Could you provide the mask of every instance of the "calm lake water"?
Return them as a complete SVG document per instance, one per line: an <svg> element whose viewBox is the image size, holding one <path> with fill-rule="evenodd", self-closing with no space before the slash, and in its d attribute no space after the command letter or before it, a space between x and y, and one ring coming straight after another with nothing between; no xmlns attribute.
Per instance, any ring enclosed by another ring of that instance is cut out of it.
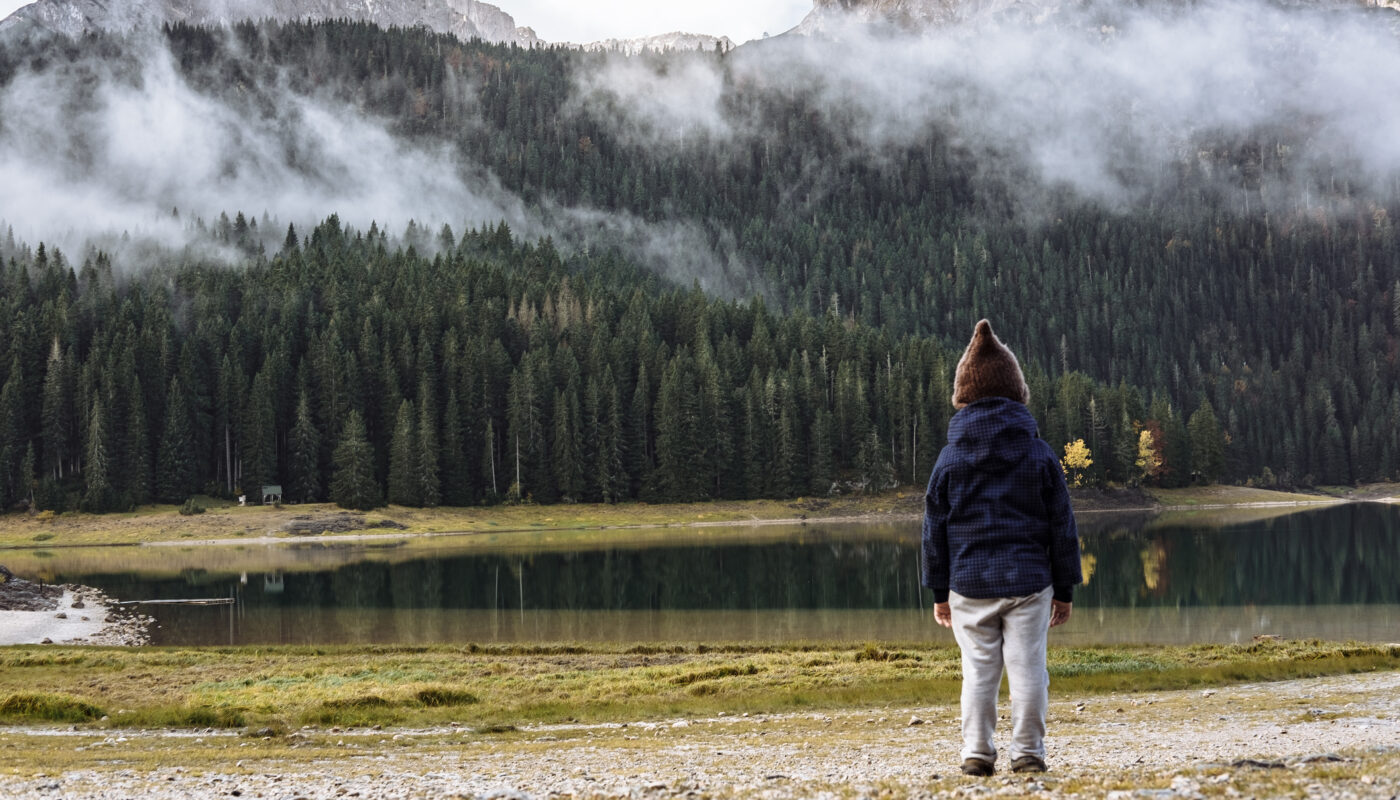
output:
<svg viewBox="0 0 1400 800"><path fill-rule="evenodd" d="M32 577L97 586L123 600L233 597L233 606L142 606L159 621L152 643L163 645L394 643L797 641L952 641L932 620L930 593L918 587L919 525L912 522L616 532L507 534L378 541L351 545L304 540L287 544L208 548L162 547L7 552L2 559ZM1254 635L1376 641L1400 641L1400 507L1350 504L1251 520L1237 512L1217 517L1080 515L1086 584L1077 590L1073 620L1051 636L1055 643L1173 643L1249 641Z"/></svg>

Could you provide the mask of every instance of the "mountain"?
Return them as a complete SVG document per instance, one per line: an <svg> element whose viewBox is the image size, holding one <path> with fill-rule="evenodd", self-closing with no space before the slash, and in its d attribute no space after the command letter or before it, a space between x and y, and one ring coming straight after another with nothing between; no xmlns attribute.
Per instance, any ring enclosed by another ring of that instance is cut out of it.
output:
<svg viewBox="0 0 1400 800"><path fill-rule="evenodd" d="M205 26L220 26L243 20L271 19L275 21L345 19L370 22L382 28L422 26L466 41L475 38L495 43L512 43L527 47L545 44L530 27L518 26L512 16L495 5L468 0L37 0L0 21L0 31L44 30L76 37L90 30L122 31L174 22ZM591 51L616 51L631 54L649 51L734 49L735 43L727 37L678 32L646 37L567 45Z"/></svg>
<svg viewBox="0 0 1400 800"><path fill-rule="evenodd" d="M717 36L679 32L673 32L654 36L625 39L607 39L581 45L571 45L589 51L613 51L631 55L649 51L711 51L717 48L727 51L731 50L737 45L726 36Z"/></svg>
<svg viewBox="0 0 1400 800"><path fill-rule="evenodd" d="M370 22L384 28L422 26L466 40L476 38L494 42L531 46L541 42L531 28L517 26L513 17L496 6L474 0L111 0L36 0L0 22L0 31L29 29L56 32L76 37L89 30L124 30L173 22L207 26L225 25L243 19L270 19L275 21L345 19Z"/></svg>

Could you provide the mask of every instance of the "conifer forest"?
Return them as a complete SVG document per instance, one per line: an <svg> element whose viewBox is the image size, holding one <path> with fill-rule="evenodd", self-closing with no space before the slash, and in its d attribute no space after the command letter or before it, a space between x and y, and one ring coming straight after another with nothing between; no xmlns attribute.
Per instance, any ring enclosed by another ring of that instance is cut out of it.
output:
<svg viewBox="0 0 1400 800"><path fill-rule="evenodd" d="M945 440L954 368L975 322L985 316L1022 361L1042 435L1058 453L1080 442L1073 481L1085 485L1338 485L1400 478L1400 193L1394 180L1348 181L1345 166L1297 158L1315 130L1257 130L1194 143L1177 162L1135 178L1142 192L1125 204L1018 177L1017 155L974 148L936 121L873 152L852 147L849 120L825 108L818 89L799 82L749 85L734 52L633 56L658 75L702 67L721 77L721 104L753 124L722 136L702 130L662 144L619 128L606 101L579 102L580 74L606 69L616 56L554 47L527 49L350 22L241 24L225 31L170 25L158 35L180 80L249 119L269 114L282 92L297 92L383 119L395 139L474 164L543 221L537 226L464 215L445 224L349 223L351 209L327 208L311 223L238 206L211 217L171 208L187 241L155 248L112 237L77 245L0 232L0 508L111 511L205 494L230 498L280 484L287 502L332 501L351 507L784 498L923 485ZM82 38L0 42L0 88L36 72L67 77L54 102L77 103L106 82L139 84L142 37L95 33ZM574 207L653 226L681 219L722 265L704 274L660 267L614 230L579 238L547 222Z"/></svg>

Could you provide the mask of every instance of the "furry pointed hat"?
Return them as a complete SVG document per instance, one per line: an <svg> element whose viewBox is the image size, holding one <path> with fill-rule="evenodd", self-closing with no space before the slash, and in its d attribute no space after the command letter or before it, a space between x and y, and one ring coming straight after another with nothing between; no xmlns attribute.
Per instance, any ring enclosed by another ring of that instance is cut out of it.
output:
<svg viewBox="0 0 1400 800"><path fill-rule="evenodd" d="M956 369L952 403L958 410L979 400L991 397L1003 397L1028 405L1029 391L1017 358L996 336L987 320L983 319L977 323L973 336Z"/></svg>

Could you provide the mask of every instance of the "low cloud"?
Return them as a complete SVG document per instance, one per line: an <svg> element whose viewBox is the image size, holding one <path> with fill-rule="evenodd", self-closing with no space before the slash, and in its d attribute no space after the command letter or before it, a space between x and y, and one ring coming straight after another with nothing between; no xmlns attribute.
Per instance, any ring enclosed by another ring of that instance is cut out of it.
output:
<svg viewBox="0 0 1400 800"><path fill-rule="evenodd" d="M0 199L0 215L24 237L36 239L119 231L176 244L186 239L185 225L172 212L209 219L237 211L305 224L337 211L348 221L402 227L412 218L422 223L505 220L518 224L526 219L522 204L487 174L458 163L444 147L434 149L397 140L383 124L342 107L288 91L278 92L279 103L252 113L195 90L181 77L164 47L148 47L149 55L129 74L79 74L112 66L101 62L18 75L0 95L0 185L11 187Z"/></svg>
<svg viewBox="0 0 1400 800"><path fill-rule="evenodd" d="M569 109L575 113L584 112L613 121L615 133L631 143L652 147L694 144L698 142L728 139L734 132L729 118L720 110L727 84L717 61L712 55L697 53L644 54L632 57L609 52L600 68L580 70L576 77L576 92Z"/></svg>
<svg viewBox="0 0 1400 800"><path fill-rule="evenodd" d="M562 249L615 247L662 274L685 284L694 279L713 292L733 297L753 290L733 242L690 221L652 223L629 215L552 204L528 205L482 166L466 160L447 146L405 141L391 133L388 120L375 119L331 99L303 95L285 86L260 88L258 98L245 103L200 91L180 73L162 39L154 36L140 45L140 59L88 59L18 74L0 92L0 218L22 241L54 243L75 254L95 244L117 251L118 267L139 267L156 248L197 248L202 256L237 260L239 254L217 251L192 221L211 223L223 214L275 219L278 229L259 231L270 249L280 245L288 222L304 231L334 212L345 223L364 230L373 222L390 232L403 231L411 219L430 232L445 223L458 229L502 221L526 239L552 236Z"/></svg>
<svg viewBox="0 0 1400 800"><path fill-rule="evenodd" d="M727 102L736 93L807 97L831 128L852 138L850 157L879 159L925 141L935 127L977 158L983 178L1016 182L1028 175L1047 188L1069 187L1086 198L1115 205L1140 201L1155 177L1202 159L1201 147L1247 139L1288 148L1292 163L1303 172L1352 165L1353 180L1385 179L1400 169L1400 94L1392 91L1390 76L1400 74L1400 15L1383 10L1286 8L1261 2L1211 2L1146 9L1089 6L1026 25L986 19L912 33L874 27L854 18L829 20L821 37L788 37L742 48L724 63L697 60L676 76L638 65L579 76L578 96L612 98L617 109L610 119L622 136L674 145L693 130L729 145L736 138L764 135L760 122L746 112L753 104Z"/></svg>

